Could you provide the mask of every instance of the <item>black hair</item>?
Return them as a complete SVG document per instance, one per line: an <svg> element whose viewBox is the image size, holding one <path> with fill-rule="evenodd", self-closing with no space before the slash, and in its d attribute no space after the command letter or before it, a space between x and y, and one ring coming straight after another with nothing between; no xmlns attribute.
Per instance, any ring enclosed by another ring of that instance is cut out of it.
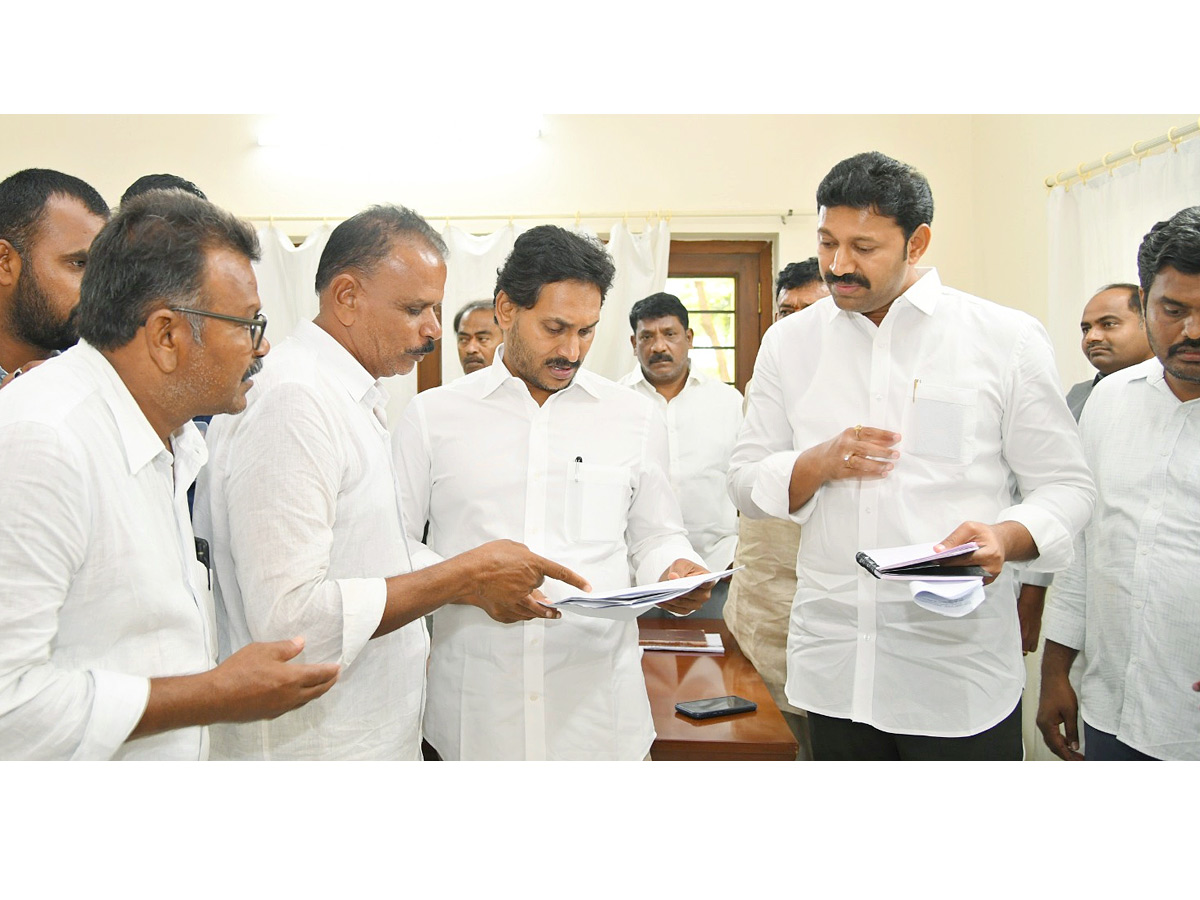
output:
<svg viewBox="0 0 1200 900"><path fill-rule="evenodd" d="M14 173L0 183L0 239L7 240L21 255L25 254L35 239L45 213L45 209L50 198L57 195L77 199L94 215L107 220L110 214L109 206L94 188L77 177L49 169L31 168Z"/></svg>
<svg viewBox="0 0 1200 900"><path fill-rule="evenodd" d="M633 305L629 317L631 329L636 333L639 321L652 320L668 316L677 317L685 330L689 327L688 311L678 297L672 294L664 292L659 292L651 295L639 301Z"/></svg>
<svg viewBox="0 0 1200 900"><path fill-rule="evenodd" d="M179 176L171 174L148 174L140 177L127 188L120 200L120 205L123 205L133 198L151 190L180 189L206 200L208 199L204 192L192 182Z"/></svg>
<svg viewBox="0 0 1200 900"><path fill-rule="evenodd" d="M835 165L819 184L816 196L817 208L848 207L893 218L902 230L906 241L920 225L932 223L934 205L929 183L925 177L913 167L874 150L848 158Z"/></svg>
<svg viewBox="0 0 1200 900"><path fill-rule="evenodd" d="M462 319L472 312L479 310L485 310L492 311L494 308L494 300L478 300L472 301L461 308L456 314L453 320L453 331L457 335Z"/></svg>
<svg viewBox="0 0 1200 900"><path fill-rule="evenodd" d="M519 236L498 275L495 292L503 291L520 307L528 309L535 305L542 288L547 284L565 281L578 281L594 285L600 290L601 304L615 277L615 266L606 249L597 239L551 225L541 225L530 229Z"/></svg>
<svg viewBox="0 0 1200 900"><path fill-rule="evenodd" d="M203 290L208 250L229 249L255 262L260 258L259 243L252 227L213 204L181 190L153 190L124 204L94 239L81 285L78 330L81 337L100 350L114 350L127 344L155 310L171 305L207 307Z"/></svg>
<svg viewBox="0 0 1200 900"><path fill-rule="evenodd" d="M315 278L315 288L318 294L329 285L335 276L350 268L363 275L370 275L374 268L390 254L394 241L415 240L422 242L444 259L448 252L445 242L422 216L409 208L392 204L381 204L372 206L344 221L335 228L321 254Z"/></svg>
<svg viewBox="0 0 1200 900"><path fill-rule="evenodd" d="M1181 210L1167 220L1156 223L1143 239L1138 252L1138 271L1142 292L1141 302L1144 311L1151 285L1158 273L1167 266L1189 275L1200 274L1200 206L1192 206Z"/></svg>
<svg viewBox="0 0 1200 900"><path fill-rule="evenodd" d="M806 287L813 283L823 283L817 257L814 256L802 261L789 263L779 272L776 280L775 293L776 298L783 291Z"/></svg>
<svg viewBox="0 0 1200 900"><path fill-rule="evenodd" d="M1129 283L1112 283L1104 286L1097 290L1092 297L1109 290L1123 290L1127 292L1128 296L1127 300L1130 310L1140 316L1142 312L1139 289L1137 285Z"/></svg>

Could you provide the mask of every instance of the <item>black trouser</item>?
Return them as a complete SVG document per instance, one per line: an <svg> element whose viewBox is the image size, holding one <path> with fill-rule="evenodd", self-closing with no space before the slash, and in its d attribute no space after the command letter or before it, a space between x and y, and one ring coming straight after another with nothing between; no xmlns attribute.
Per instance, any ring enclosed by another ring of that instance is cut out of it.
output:
<svg viewBox="0 0 1200 900"><path fill-rule="evenodd" d="M964 737L939 737L887 733L863 723L820 715L810 711L808 715L814 760L862 760L866 761L909 760L1021 760L1023 756L1021 729L1021 705L1019 701L1014 710L1000 723L978 734Z"/></svg>

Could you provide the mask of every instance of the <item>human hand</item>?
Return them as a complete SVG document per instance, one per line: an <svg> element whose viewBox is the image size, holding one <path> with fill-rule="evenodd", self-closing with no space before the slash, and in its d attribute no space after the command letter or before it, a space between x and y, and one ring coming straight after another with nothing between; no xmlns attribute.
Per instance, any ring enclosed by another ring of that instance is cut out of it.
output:
<svg viewBox="0 0 1200 900"><path fill-rule="evenodd" d="M1066 674L1050 675L1043 668L1040 699L1036 719L1036 723L1048 748L1059 757L1069 761L1084 760L1084 755L1079 753L1078 728L1078 704L1077 697ZM1061 725L1065 731L1065 736L1060 730Z"/></svg>
<svg viewBox="0 0 1200 900"><path fill-rule="evenodd" d="M1022 640L1022 649L1024 654L1037 651L1046 593L1046 586L1021 584L1017 600L1017 608Z"/></svg>
<svg viewBox="0 0 1200 900"><path fill-rule="evenodd" d="M961 524L947 537L933 547L935 554L965 543L973 542L979 545L978 549L969 555L961 556L945 561L946 565L960 566L977 565L989 572L984 583L989 583L999 575L1006 560L1011 558L1026 559L1037 553L1027 529L1018 523L1007 521L992 525L969 521ZM1019 556L1013 557L1013 548L1026 551Z"/></svg>
<svg viewBox="0 0 1200 900"><path fill-rule="evenodd" d="M708 582L681 596L656 605L678 616L686 616L697 610L710 598L713 584ZM660 581L667 581L698 574L707 574L708 570L687 559L677 559L662 574Z"/></svg>
<svg viewBox="0 0 1200 900"><path fill-rule="evenodd" d="M556 619L562 616L558 610L541 604L532 594L547 576L589 592L592 586L581 576L558 563L535 554L522 544L504 539L487 543L467 553L474 577L474 595L467 601L482 609L495 620L506 624L535 618Z"/></svg>
<svg viewBox="0 0 1200 900"><path fill-rule="evenodd" d="M212 694L221 703L212 721L246 722L275 718L320 696L331 688L339 676L340 666L334 663L304 664L289 662L303 650L304 642L302 636L290 640L252 643L242 648L206 674L212 681Z"/></svg>
<svg viewBox="0 0 1200 900"><path fill-rule="evenodd" d="M900 440L900 434L872 427L855 426L846 429L830 440L819 446L822 482L856 478L885 478L894 468L894 461L901 454L892 447Z"/></svg>
<svg viewBox="0 0 1200 900"><path fill-rule="evenodd" d="M41 359L38 360L33 360L17 368L0 380L0 388L5 387L21 375L26 373L47 360Z"/></svg>

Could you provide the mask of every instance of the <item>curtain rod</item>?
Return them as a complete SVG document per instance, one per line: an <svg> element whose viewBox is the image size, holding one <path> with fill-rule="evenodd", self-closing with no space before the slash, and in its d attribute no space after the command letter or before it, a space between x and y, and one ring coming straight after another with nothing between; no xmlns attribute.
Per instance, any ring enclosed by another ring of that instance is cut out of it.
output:
<svg viewBox="0 0 1200 900"><path fill-rule="evenodd" d="M586 212L578 211L569 213L541 214L526 213L522 214L430 215L424 217L430 222L445 221L501 220L511 222L517 220L573 220L578 223L581 219L663 219L669 222L673 218L685 219L702 218L778 218L786 226L788 218L796 214L791 208L784 210L738 211L732 210L710 210L677 212L669 210L635 211L626 210L609 212ZM241 217L249 221L286 222L314 222L343 221L350 216L312 215L252 215ZM801 215L815 215L815 213L801 213Z"/></svg>
<svg viewBox="0 0 1200 900"><path fill-rule="evenodd" d="M1170 128L1165 135L1160 135L1147 141L1134 142L1129 149L1115 153L1107 153L1099 160L1081 164L1074 170L1063 170L1052 176L1048 176L1043 182L1048 189L1077 180L1086 181L1091 175L1101 170L1110 170L1123 163L1142 158L1152 151L1169 143L1175 146L1185 138L1200 132L1200 118L1196 121L1183 126Z"/></svg>

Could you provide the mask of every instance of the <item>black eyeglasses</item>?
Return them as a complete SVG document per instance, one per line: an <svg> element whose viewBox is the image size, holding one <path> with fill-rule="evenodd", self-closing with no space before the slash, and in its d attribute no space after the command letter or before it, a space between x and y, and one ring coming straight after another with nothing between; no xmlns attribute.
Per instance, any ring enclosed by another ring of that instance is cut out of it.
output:
<svg viewBox="0 0 1200 900"><path fill-rule="evenodd" d="M177 306L167 307L174 311L209 317L232 322L245 326L249 329L253 345L253 349L257 351L261 345L267 324L267 318L261 312L253 318L238 317L199 309Z"/></svg>

